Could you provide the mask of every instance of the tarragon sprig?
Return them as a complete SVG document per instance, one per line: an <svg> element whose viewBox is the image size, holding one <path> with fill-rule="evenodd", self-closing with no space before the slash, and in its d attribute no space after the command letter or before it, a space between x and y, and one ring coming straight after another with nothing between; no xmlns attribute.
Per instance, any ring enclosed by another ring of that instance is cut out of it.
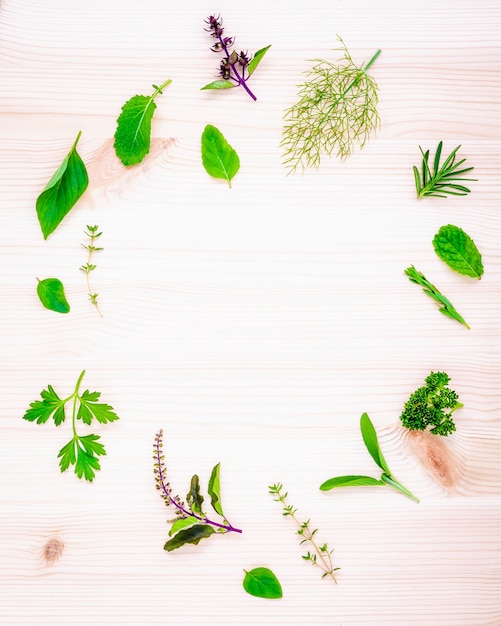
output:
<svg viewBox="0 0 501 626"><path fill-rule="evenodd" d="M419 146L422 156L421 174L416 166L413 166L417 197L421 198L425 196L444 197L448 195L464 196L470 192L470 189L455 181L476 181L476 179L464 178L463 174L474 169L473 167L459 169L466 159L456 160L456 154L461 146L457 146L449 155L440 166L440 161L443 144L441 140L437 147L435 154L432 171L428 163L430 151L423 152L423 149Z"/></svg>
<svg viewBox="0 0 501 626"><path fill-rule="evenodd" d="M273 499L283 505L283 515L291 517L298 528L297 533L301 538L300 545L308 543L312 546L313 551L309 551L301 557L313 565L318 567L323 571L322 578L329 576L335 584L337 583L334 572L341 568L333 568L332 557L333 549L329 550L327 543L320 545L316 542L315 536L319 529L310 529L310 519L302 523L296 516L297 509L287 503L288 492L283 493L283 485L278 483L268 487L269 493L273 496L277 496Z"/></svg>
<svg viewBox="0 0 501 626"><path fill-rule="evenodd" d="M91 262L94 253L103 250L103 248L95 246L95 242L102 234L102 232L98 232L98 225L93 226L87 225L87 232L84 233L91 239L88 245L82 244L82 247L88 251L87 262L80 267L79 269L85 273L86 277L89 298L91 302L95 307L101 317L103 317L97 299L99 295L91 290L90 279L90 273L95 270L97 266Z"/></svg>

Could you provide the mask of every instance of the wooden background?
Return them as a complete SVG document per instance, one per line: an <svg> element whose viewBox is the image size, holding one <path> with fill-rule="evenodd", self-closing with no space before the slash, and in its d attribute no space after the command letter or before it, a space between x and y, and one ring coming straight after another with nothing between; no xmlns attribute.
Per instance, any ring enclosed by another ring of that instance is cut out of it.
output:
<svg viewBox="0 0 501 626"><path fill-rule="evenodd" d="M501 322L501 6L498 1L366 0L237 3L93 0L0 0L1 401L0 406L0 621L1 625L142 624L480 626L501 625ZM380 87L381 129L365 148L345 162L324 159L319 170L287 177L279 151L283 110L295 102L296 88L312 58L336 59L336 34L341 35L358 64L382 50L372 72ZM37 425L21 420L28 406L48 384L67 395L85 368L84 388L100 391L122 420L96 428L108 450L94 484L59 472L56 454L70 436L69 426ZM220 462L224 509L243 535L218 536L168 554L163 549L170 515L154 488L151 453L154 434L163 427L168 468L173 489L185 495L192 473L198 473L205 487L213 464ZM447 370L465 408L456 413L457 430L432 457L441 477L429 470L429 451L405 434L398 420L404 402L432 370ZM199 91L218 71L203 21L211 13L222 14L228 35L237 34L237 46L252 51L273 44L252 80L256 103L241 90L220 93ZM54 234L44 242L35 212L35 200L81 130L79 150L91 176L88 190ZM458 145L477 179L468 198L416 200L411 166L419 163L419 145L433 150L441 139L446 153ZM124 169L113 152L113 134L122 103L170 77L172 83L157 100L151 154L137 167ZM347 472L379 475L359 436L359 417L365 410L372 417L391 470L422 500L418 505L391 489L356 488L323 493L317 488L324 479ZM336 587L303 560L293 525L267 493L268 484L283 482L302 519L310 518L320 538L334 548L335 564L341 568ZM456 275L436 257L430 242L441 224L458 224L473 237L483 255L485 274L481 281ZM209 177L201 166L200 135L207 122L218 127L241 156L241 168L231 188ZM284 599L270 602L247 595L242 588L243 568L270 566L282 582ZM449 297L471 326L470 331L445 316L402 272L412 263ZM103 233L93 281L104 316L101 320L88 300L83 272L85 225L98 224ZM61 278L73 310L65 316L43 309L36 295L36 276ZM65 542L61 558L50 567L43 558L43 546L54 536Z"/></svg>

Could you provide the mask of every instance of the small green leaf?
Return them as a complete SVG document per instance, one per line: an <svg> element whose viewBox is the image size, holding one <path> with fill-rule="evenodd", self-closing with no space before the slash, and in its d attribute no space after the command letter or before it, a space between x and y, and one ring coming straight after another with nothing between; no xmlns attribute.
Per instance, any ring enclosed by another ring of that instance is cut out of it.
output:
<svg viewBox="0 0 501 626"><path fill-rule="evenodd" d="M64 406L65 402L61 400L51 385L48 385L48 389L41 392L42 401L37 400L30 404L30 408L26 412L23 419L41 424L45 423L52 415L56 426L58 426L64 421L65 417Z"/></svg>
<svg viewBox="0 0 501 626"><path fill-rule="evenodd" d="M226 89L235 87L235 84L228 80L217 80L208 84L201 88L201 90L214 90Z"/></svg>
<svg viewBox="0 0 501 626"><path fill-rule="evenodd" d="M183 529L189 528L195 525L200 524L200 520L192 515L187 517L178 519L174 521L169 531L169 536L173 536Z"/></svg>
<svg viewBox="0 0 501 626"><path fill-rule="evenodd" d="M200 486L199 479L198 475L193 475L191 481L190 485L190 489L186 497L188 504L193 512L203 516L202 506L204 499L200 492Z"/></svg>
<svg viewBox="0 0 501 626"><path fill-rule="evenodd" d="M220 489L220 462L213 468L209 481L208 486L208 492L211 499L211 504L213 508L220 516L224 518L221 502Z"/></svg>
<svg viewBox="0 0 501 626"><path fill-rule="evenodd" d="M192 544L197 545L202 539L210 536L216 532L213 527L207 524L198 524L185 529L180 530L174 537L165 543L164 548L167 551L172 551L186 544Z"/></svg>
<svg viewBox="0 0 501 626"><path fill-rule="evenodd" d="M259 567L251 570L250 571L244 570L245 574L243 584L245 591L251 595L263 598L272 599L277 599L283 596L281 584L274 573L270 569L263 567Z"/></svg>
<svg viewBox="0 0 501 626"><path fill-rule="evenodd" d="M271 44L257 51L254 55L247 68L249 76L253 73L263 58L264 56L271 46Z"/></svg>
<svg viewBox="0 0 501 626"><path fill-rule="evenodd" d="M88 187L88 176L86 168L76 149L77 144L81 135L80 131L71 149L36 201L36 208L37 214L44 238L45 239L53 232Z"/></svg>
<svg viewBox="0 0 501 626"><path fill-rule="evenodd" d="M117 156L126 167L140 163L150 151L151 124L156 105L154 100L158 94L162 93L162 89L173 81L167 80L159 87L153 86L155 90L151 96L135 95L124 104L120 115L117 120L117 126L114 145Z"/></svg>
<svg viewBox="0 0 501 626"><path fill-rule="evenodd" d="M80 404L77 415L77 419L81 419L85 424L90 424L93 417L100 423L104 424L106 423L115 421L119 419L113 409L113 407L105 403L99 403L98 400L101 396L101 392L90 392L86 389L79 398Z"/></svg>
<svg viewBox="0 0 501 626"><path fill-rule="evenodd" d="M70 312L70 306L65 296L63 283L59 279L55 278L48 278L43 280L38 279L37 293L40 300L44 307L50 310L64 314Z"/></svg>
<svg viewBox="0 0 501 626"><path fill-rule="evenodd" d="M384 483L380 480L375 479L371 477L358 475L347 475L345 476L340 476L329 479L320 485L320 490L327 491L337 487L354 486L367 486L384 485Z"/></svg>
<svg viewBox="0 0 501 626"><path fill-rule="evenodd" d="M461 274L480 279L484 271L481 255L472 238L460 228L454 225L448 224L440 228L433 240L433 244L436 254L452 269Z"/></svg>
<svg viewBox="0 0 501 626"><path fill-rule="evenodd" d="M230 146L221 132L215 127L211 125L207 125L203 131L201 144L202 158L203 165L209 175L215 178L219 178L227 180L229 187L231 187L231 180L239 170L240 162L237 152Z"/></svg>
<svg viewBox="0 0 501 626"><path fill-rule="evenodd" d="M365 413L361 416L360 425L361 431L364 442L368 451L378 466L390 476L391 472L381 451L375 429L367 413Z"/></svg>

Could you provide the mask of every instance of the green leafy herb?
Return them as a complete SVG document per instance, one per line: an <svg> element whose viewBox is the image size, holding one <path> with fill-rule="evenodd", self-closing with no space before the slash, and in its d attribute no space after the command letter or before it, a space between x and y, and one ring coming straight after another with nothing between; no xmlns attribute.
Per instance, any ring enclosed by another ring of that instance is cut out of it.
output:
<svg viewBox="0 0 501 626"><path fill-rule="evenodd" d="M91 302L95 307L101 317L103 317L97 299L99 295L91 290L90 281L90 273L95 270L97 266L91 262L94 253L103 250L103 248L95 246L95 242L102 234L102 232L98 232L98 225L93 226L87 225L87 232L84 233L91 239L88 245L81 244L83 248L87 250L88 252L87 262L80 267L79 269L85 273L87 283L88 295Z"/></svg>
<svg viewBox="0 0 501 626"><path fill-rule="evenodd" d="M284 117L285 122L281 144L284 152L284 164L290 172L311 167L318 169L322 154L331 155L336 149L338 158L345 160L351 155L357 144L362 148L373 132L378 128L380 120L377 109L378 99L378 87L376 82L367 72L382 51L377 51L365 66L356 66L342 39L338 36L341 47L334 49L341 51L342 57L337 64L320 59L313 60L315 64L306 74L307 81L299 85L298 102L286 110Z"/></svg>
<svg viewBox="0 0 501 626"><path fill-rule="evenodd" d="M380 447L376 431L367 413L365 413L361 416L360 425L361 431L364 443L368 451L378 466L383 472L379 480L366 476L350 475L337 477L329 479L320 485L320 490L327 491L337 487L360 486L390 486L396 489L416 502L420 501L393 476Z"/></svg>
<svg viewBox="0 0 501 626"><path fill-rule="evenodd" d="M154 101L157 95L163 93L163 89L170 84L172 80L168 80L159 86L153 85L154 91L151 96L135 95L124 104L120 115L117 120L117 126L114 145L117 156L126 167L140 163L149 152L150 148L151 124L156 105Z"/></svg>
<svg viewBox="0 0 501 626"><path fill-rule="evenodd" d="M215 521L208 518L203 508L204 498L201 493L199 477L195 475L191 478L186 505L178 495L174 495L170 484L167 480L167 473L163 448L163 432L161 429L155 437L153 450L154 472L156 487L166 506L175 508L176 519L171 521L171 527L169 531L170 539L164 544L164 549L170 552L186 544L196 544L215 533L240 532L243 531L232 526L222 512L219 478L219 463L213 468L209 482L208 492L211 498L211 505L215 512L221 517L221 521Z"/></svg>
<svg viewBox="0 0 501 626"><path fill-rule="evenodd" d="M474 181L477 179L464 178L462 175L474 169L473 167L469 167L460 169L466 159L462 159L456 162L456 154L461 146L459 145L451 152L442 165L440 165L440 161L443 144L441 140L436 149L432 171L428 163L430 151L423 152L423 149L419 146L422 157L421 174L416 166L413 167L417 197L421 198L425 196L446 197L450 195L463 196L469 193L470 189L461 184L456 181Z"/></svg>
<svg viewBox="0 0 501 626"><path fill-rule="evenodd" d="M458 394L447 386L451 379L446 372L431 372L425 380L425 385L419 388L411 394L400 417L403 426L411 430L425 430L429 429L432 434L446 436L456 430L452 417L452 413L463 406L458 400Z"/></svg>
<svg viewBox="0 0 501 626"><path fill-rule="evenodd" d="M76 429L78 420L89 426L94 418L102 425L119 419L111 406L100 402L100 392L91 392L87 390L80 394L79 388L86 371L82 371L71 395L62 400L51 385L41 392L42 400L37 400L30 404L30 408L26 412L23 419L40 424L47 422L51 416L56 426L60 426L66 419L65 405L71 402L72 410L72 423L73 437L60 451L58 455L61 473L74 465L74 472L80 478L84 477L87 481L92 482L95 476L95 471L100 470L100 463L98 457L106 454L103 444L99 442L100 436L92 434L83 436L78 434Z"/></svg>
<svg viewBox="0 0 501 626"><path fill-rule="evenodd" d="M409 266L404 272L408 277L410 281L421 286L426 294L442 305L439 309L439 311L448 317L454 319L470 329L470 327L463 318L457 311L452 304L433 284L429 282L423 274L415 269L414 266Z"/></svg>
<svg viewBox="0 0 501 626"><path fill-rule="evenodd" d="M45 240L53 232L82 195L88 186L88 176L86 168L76 149L81 134L80 130L71 149L36 201L36 210L43 235Z"/></svg>
<svg viewBox="0 0 501 626"><path fill-rule="evenodd" d="M211 125L207 125L203 131L201 144L202 160L203 165L209 175L213 177L227 180L229 187L231 187L231 180L239 170L240 162L237 152L232 148L223 135L217 128Z"/></svg>
<svg viewBox="0 0 501 626"><path fill-rule="evenodd" d="M452 269L461 274L480 279L484 271L481 255L472 238L459 227L450 224L441 227L433 240L433 244L436 254Z"/></svg>
<svg viewBox="0 0 501 626"><path fill-rule="evenodd" d="M42 280L37 278L38 284L37 289L37 293L42 304L47 309L61 313L68 313L70 310L70 306L66 298L64 291L64 287L61 281L56 278L49 278Z"/></svg>
<svg viewBox="0 0 501 626"><path fill-rule="evenodd" d="M333 550L329 550L327 543L320 545L317 542L315 536L319 529L310 529L310 519L302 523L296 516L297 509L287 503L288 492L283 493L283 485L278 483L268 487L270 495L275 496L274 501L282 503L283 516L288 516L292 518L299 529L295 532L301 537L300 546L308 542L312 547L313 552L309 551L301 557L323 571L322 578L329 576L335 584L337 583L334 572L341 568L333 568L332 557Z"/></svg>
<svg viewBox="0 0 501 626"><path fill-rule="evenodd" d="M251 570L250 571L244 570L245 574L243 581L243 586L246 592L254 596L270 599L275 599L282 598L283 594L281 585L277 577L270 569L263 567L259 567Z"/></svg>

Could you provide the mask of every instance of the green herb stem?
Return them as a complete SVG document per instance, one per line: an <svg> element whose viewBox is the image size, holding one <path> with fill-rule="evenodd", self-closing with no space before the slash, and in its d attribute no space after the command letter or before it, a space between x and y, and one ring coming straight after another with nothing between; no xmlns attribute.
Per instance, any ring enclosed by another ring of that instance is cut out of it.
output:
<svg viewBox="0 0 501 626"><path fill-rule="evenodd" d="M72 428L74 436L74 439L78 439L78 435L76 429L77 405L79 398L79 394L78 394L81 382L85 374L85 370L83 370L80 375L76 383L74 391L72 395L65 402L67 402L73 396L72 421Z"/></svg>

